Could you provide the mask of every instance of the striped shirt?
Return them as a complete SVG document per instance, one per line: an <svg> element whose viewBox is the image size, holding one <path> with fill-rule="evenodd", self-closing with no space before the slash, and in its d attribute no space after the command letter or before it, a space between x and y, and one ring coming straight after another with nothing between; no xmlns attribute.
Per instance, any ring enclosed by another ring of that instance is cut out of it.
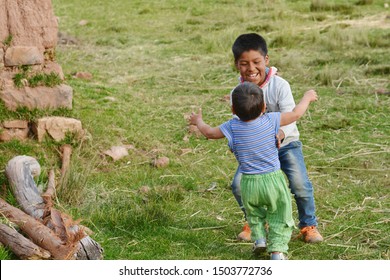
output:
<svg viewBox="0 0 390 280"><path fill-rule="evenodd" d="M234 118L222 124L219 128L228 140L228 145L230 149L234 154L239 164L240 172L244 174L263 174L273 172L280 169L280 164L278 156L278 150L276 146L276 135L280 126L280 112L273 112L264 114L256 119L248 122L244 122L236 118Z"/></svg>
<svg viewBox="0 0 390 280"><path fill-rule="evenodd" d="M267 112L291 112L296 107L295 103L291 88L289 83L281 77L277 75L277 68L273 67L268 67L270 68L266 68L266 79L260 87L262 88ZM279 128L284 132L285 137L281 143L281 147L287 146L290 142L299 141L299 137L300 135L297 127L296 122L286 125ZM241 76L238 80L241 84L244 80Z"/></svg>

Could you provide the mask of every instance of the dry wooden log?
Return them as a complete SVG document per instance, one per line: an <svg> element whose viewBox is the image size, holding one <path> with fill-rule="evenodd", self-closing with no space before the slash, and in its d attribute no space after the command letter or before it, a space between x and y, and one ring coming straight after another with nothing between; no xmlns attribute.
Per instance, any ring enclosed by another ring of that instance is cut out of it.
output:
<svg viewBox="0 0 390 280"><path fill-rule="evenodd" d="M59 236L61 240L68 242L74 240L79 240L78 245L74 258L78 260L101 260L103 257L103 250L99 243L95 241L86 233L91 231L83 226L77 224L67 215L51 207L49 215L45 219L43 223L55 232L57 236ZM80 241L79 238L81 233L84 233L83 237Z"/></svg>
<svg viewBox="0 0 390 280"><path fill-rule="evenodd" d="M46 207L46 213L42 216L46 218L48 209L50 209L53 205L52 199L55 197L56 190L55 187L55 173L53 169L52 169L49 171L47 188L45 192L45 193L42 194L42 197L45 203Z"/></svg>
<svg viewBox="0 0 390 280"><path fill-rule="evenodd" d="M4 224L0 224L0 242L4 245L8 247L15 255L21 259L27 260L50 259L51 255L49 251L43 249L32 242L14 229Z"/></svg>
<svg viewBox="0 0 390 280"><path fill-rule="evenodd" d="M38 176L41 172L40 166L36 159L32 157L26 156L16 156L8 162L5 171L7 177L14 195L24 212L35 218L39 219L43 217L44 212L45 204L43 199L35 184L33 176Z"/></svg>
<svg viewBox="0 0 390 280"><path fill-rule="evenodd" d="M48 201L47 205L40 194L33 179L33 175L38 175L40 172L40 165L34 158L25 156L17 156L9 161L6 170L6 174L10 181L12 189L15 194L16 199L26 213L35 218L41 221L58 236L63 237L62 242L67 242L69 238L72 240L80 237L80 233L85 233L85 228L76 224L66 215L52 208L51 201L49 197L53 197L55 190L55 180L54 171L50 171L47 191L42 195ZM77 249L73 258L87 260L99 260L103 258L103 248L89 236L87 234L77 243ZM70 146L64 149L67 158L71 151ZM66 173L68 167L64 168Z"/></svg>
<svg viewBox="0 0 390 280"><path fill-rule="evenodd" d="M45 192L41 197L54 198L56 192L55 185L56 185L55 180L55 173L53 169L52 168L49 172L48 179L48 183L47 188Z"/></svg>
<svg viewBox="0 0 390 280"><path fill-rule="evenodd" d="M20 229L38 246L50 252L53 258L58 260L62 260L73 259L77 249L78 249L78 240L72 243L66 244L50 229L37 220L30 216L25 213L19 209L10 205L2 199L0 197L0 212L8 219L12 222L19 226Z"/></svg>
<svg viewBox="0 0 390 280"><path fill-rule="evenodd" d="M100 245L99 243L98 243L89 236L85 237L79 241L79 247L76 254L76 259L79 260L99 260L103 259L103 249Z"/></svg>
<svg viewBox="0 0 390 280"><path fill-rule="evenodd" d="M69 169L70 163L70 159L72 151L72 147L68 144L65 144L61 146L62 158L61 175L61 177L60 181L62 182L64 179Z"/></svg>

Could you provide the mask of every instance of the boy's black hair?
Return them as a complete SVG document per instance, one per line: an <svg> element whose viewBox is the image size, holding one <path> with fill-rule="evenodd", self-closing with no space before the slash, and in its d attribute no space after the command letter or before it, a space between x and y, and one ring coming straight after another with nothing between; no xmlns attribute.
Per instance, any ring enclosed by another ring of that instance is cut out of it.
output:
<svg viewBox="0 0 390 280"><path fill-rule="evenodd" d="M234 57L236 63L240 57L244 52L252 50L258 51L265 57L268 53L267 43L263 37L255 33L246 33L248 34L243 34L237 37L235 41L232 46L232 50Z"/></svg>
<svg viewBox="0 0 390 280"><path fill-rule="evenodd" d="M234 89L232 93L232 104L234 112L242 121L249 121L257 118L261 114L264 107L264 103L263 92L261 88L257 85L253 83L249 82L243 82Z"/></svg>

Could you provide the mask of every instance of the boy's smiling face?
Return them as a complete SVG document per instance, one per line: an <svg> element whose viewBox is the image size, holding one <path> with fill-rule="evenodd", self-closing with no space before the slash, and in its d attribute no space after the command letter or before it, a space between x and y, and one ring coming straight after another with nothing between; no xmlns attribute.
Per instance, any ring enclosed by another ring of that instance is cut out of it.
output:
<svg viewBox="0 0 390 280"><path fill-rule="evenodd" d="M250 50L242 53L240 57L236 62L236 66L242 78L246 81L254 83L260 85L265 81L266 75L266 67L268 66L269 60L268 55L264 56L258 51L254 50Z"/></svg>

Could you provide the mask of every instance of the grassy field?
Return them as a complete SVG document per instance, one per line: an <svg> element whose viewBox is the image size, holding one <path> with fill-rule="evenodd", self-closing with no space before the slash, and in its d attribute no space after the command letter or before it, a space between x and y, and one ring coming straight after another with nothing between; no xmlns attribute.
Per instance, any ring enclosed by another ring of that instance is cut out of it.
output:
<svg viewBox="0 0 390 280"><path fill-rule="evenodd" d="M298 123L308 172L314 186L319 228L325 239L323 243L310 245L295 238L299 230L294 231L290 244L289 258L293 260L349 260L390 259L390 56L390 8L386 8L388 1L253 0L181 1L170 0L154 1L52 0L62 38L56 49L56 59L66 75L66 83L74 89L73 110L8 112L0 103L0 121L17 118L30 120L47 115L69 116L81 120L89 135L81 142L68 137L65 142L73 145L71 171L55 206L79 219L95 233L91 236L104 247L104 259L176 260L202 259L211 260L257 259L251 252L251 244L235 241L244 221L230 189L230 184L237 166L234 157L228 150L226 141L210 141L189 134L185 115L202 106L205 121L217 125L231 118L229 104L224 98L237 83L238 74L234 68L231 45L240 33L256 32L264 36L269 45L270 64L278 68L282 77L289 81L296 100L300 99L306 89L315 88L321 98ZM1 196L12 202L3 168L12 157L23 154L35 157L41 165L42 173L37 183L43 185L47 184L47 173L50 168L60 169L59 144L49 139L41 143L32 139L22 142L0 143L0 172ZM134 145L126 158L114 161L102 153L113 145ZM164 156L171 160L166 168L156 168L151 165L153 159ZM74 79L75 72L90 72L93 80ZM0 259L14 259L13 254L5 248L0 248Z"/></svg>

